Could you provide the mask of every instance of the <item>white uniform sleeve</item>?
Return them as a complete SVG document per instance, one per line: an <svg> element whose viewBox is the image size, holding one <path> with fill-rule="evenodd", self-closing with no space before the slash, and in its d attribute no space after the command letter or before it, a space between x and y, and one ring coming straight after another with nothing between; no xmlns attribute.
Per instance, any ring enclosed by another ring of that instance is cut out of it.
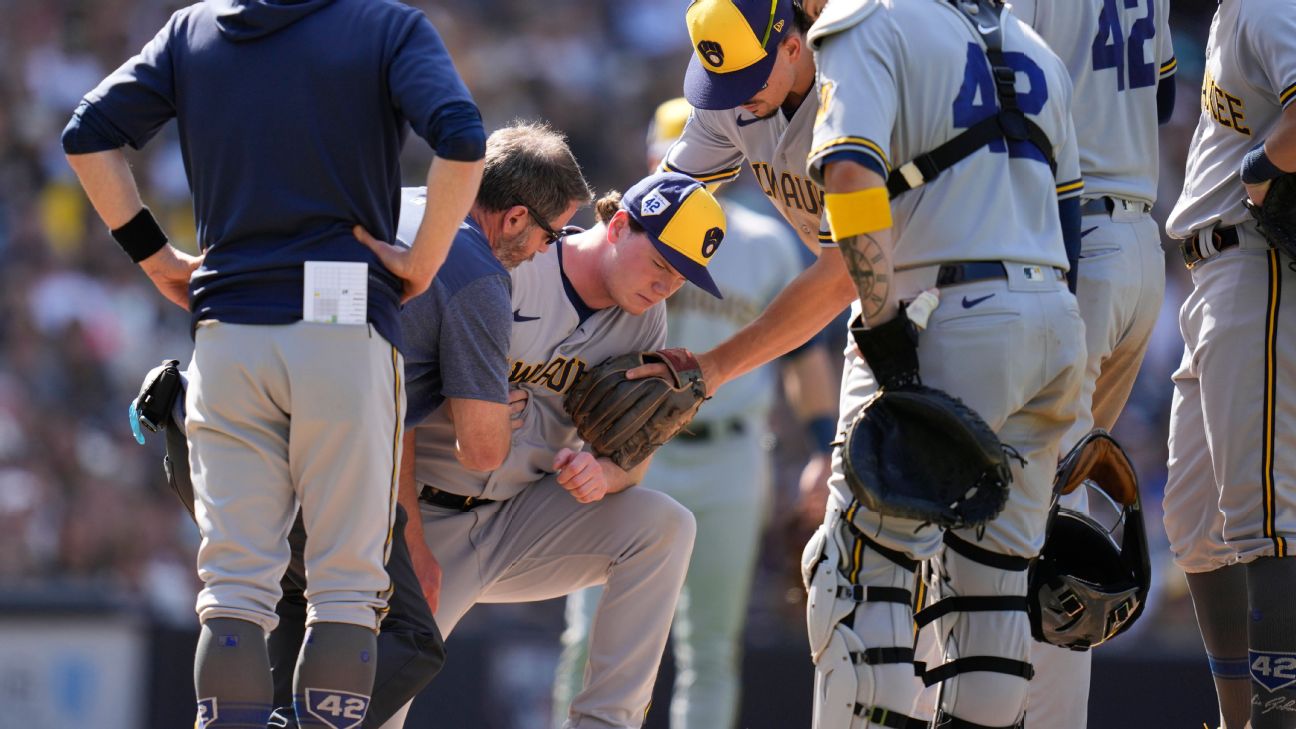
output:
<svg viewBox="0 0 1296 729"><path fill-rule="evenodd" d="M1269 84L1269 89L1277 95L1279 105L1285 109L1296 101L1296 0L1277 0L1257 7L1269 9L1242 14L1239 48L1248 48Z"/></svg>
<svg viewBox="0 0 1296 729"><path fill-rule="evenodd" d="M687 175L704 183L710 188L738 177L744 157L742 153L730 140L707 124L705 116L694 111L690 116L680 137L668 150L661 164L662 169Z"/></svg>
<svg viewBox="0 0 1296 729"><path fill-rule="evenodd" d="M826 156L839 152L859 153L876 163L876 170L884 177L890 173L889 146L896 117L898 92L893 63L896 54L889 52L900 33L891 26L887 14L876 13L844 31L824 38L815 54L820 78L820 105L807 164L808 175L816 182L823 185L822 162Z"/></svg>
<svg viewBox="0 0 1296 729"><path fill-rule="evenodd" d="M1069 111L1071 105L1069 100L1070 94L1068 89L1068 102L1064 107L1066 136L1061 145L1057 145L1054 150L1057 169L1055 176L1057 199L1062 200L1078 196L1083 192L1084 186L1080 168L1076 133L1073 119Z"/></svg>

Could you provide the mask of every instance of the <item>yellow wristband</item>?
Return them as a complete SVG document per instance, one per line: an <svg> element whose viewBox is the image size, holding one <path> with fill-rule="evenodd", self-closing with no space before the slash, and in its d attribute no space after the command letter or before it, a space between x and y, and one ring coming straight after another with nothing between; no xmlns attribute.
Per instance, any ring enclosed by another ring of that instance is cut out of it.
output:
<svg viewBox="0 0 1296 729"><path fill-rule="evenodd" d="M877 187L846 193L826 193L824 203L832 239L838 242L851 237L892 227L892 218L888 192L885 187Z"/></svg>

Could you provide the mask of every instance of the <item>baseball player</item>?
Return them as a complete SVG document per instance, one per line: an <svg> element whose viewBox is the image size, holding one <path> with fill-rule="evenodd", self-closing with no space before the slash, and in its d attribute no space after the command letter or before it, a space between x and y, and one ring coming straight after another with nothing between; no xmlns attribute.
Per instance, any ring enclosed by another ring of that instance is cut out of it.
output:
<svg viewBox="0 0 1296 729"><path fill-rule="evenodd" d="M1199 122L1190 146L1183 190L1167 221L1167 233L1178 240L1194 286L1179 312L1186 352L1174 377L1164 521L1176 561L1186 573L1219 697L1224 727L1268 727L1296 727L1296 562L1288 558L1296 528L1296 463L1283 447L1296 427L1296 402L1291 398L1296 350L1287 332L1294 314L1291 288L1296 282L1291 263L1258 232L1243 201L1262 201L1269 180L1296 169L1296 3L1291 0L1222 0L1209 33Z"/></svg>
<svg viewBox="0 0 1296 729"><path fill-rule="evenodd" d="M516 123L493 132L487 140L482 184L475 201L429 291L409 303L401 313L401 323L410 333L406 340L429 346L407 348L405 367L407 390L432 408L448 401L456 413L455 433L472 435L457 438L459 459L492 468L500 464L508 450L511 428L507 390L507 351L512 309L509 270L547 249L577 208L593 197L563 137L543 124ZM417 573L406 548L406 510L398 503L391 557L386 565L395 588L379 634L374 694L362 727L380 727L433 678L444 660L443 644L424 593L421 577L435 601L436 579L427 574L437 566L421 564ZM302 558L307 537L299 517L288 537L294 554L283 580L284 595L276 609L282 618L269 640L278 707L271 717L271 727L297 727L291 706L292 671L303 637L307 605L304 594L307 583ZM183 432L166 431L169 480L192 515L193 493L188 474L188 454ZM404 217L398 237L414 234L426 203L426 188L407 188L402 191ZM406 413L410 429L427 413L412 409ZM473 346L436 346L442 339L465 342ZM183 400L172 419L183 424ZM422 538L421 525L407 529Z"/></svg>
<svg viewBox="0 0 1296 729"><path fill-rule="evenodd" d="M657 452L642 485L667 493L691 511L697 522L697 537L672 629L677 680L670 710L673 729L731 729L736 726L740 691L742 637L750 588L771 491L769 454L762 445L773 400L774 368L762 368L741 377L719 392L686 430ZM755 317L800 269L798 241L779 224L736 203L724 202L729 238L743 240L745 256L730 252L713 260L708 268L725 298L718 300L693 287L684 289L667 301L668 344L693 350L711 347ZM811 439L819 444L825 461L835 433L836 406L826 348L816 339L787 359L786 369L799 413L808 420ZM568 596L566 627L554 692L554 709L560 726L573 697L582 687L589 629L602 590L590 588ZM680 97L658 106L649 133L649 169L656 168L668 146L679 136L692 108Z"/></svg>
<svg viewBox="0 0 1296 729"><path fill-rule="evenodd" d="M1036 34L994 2L956 5L939 0L898 0L891 2L831 2L809 35L820 73L821 96L808 171L825 185L828 219L859 290L855 339L878 359L870 364L850 345L839 429L847 429L879 387L894 389L898 361L926 384L960 397L1018 453L1006 510L982 529L950 530L874 513L853 500L844 482L840 450L835 455L828 512L802 559L811 593L807 624L816 668L814 727L927 726L908 715L919 688L913 660L915 568L931 557L939 599L918 621L934 632L945 662L920 668L924 683L941 685L935 727L1007 727L1020 725L1026 707L1031 637L1025 607L1028 562L1042 544L1061 439L1079 415L1085 352L1078 304L1064 281L1067 239L1078 245L1080 177L1067 70ZM941 302L929 316L914 315L902 305L934 288Z"/></svg>
<svg viewBox="0 0 1296 729"><path fill-rule="evenodd" d="M650 460L626 471L584 449L561 399L585 369L617 354L661 348L665 339L665 300L688 280L715 297L720 293L706 267L725 231L724 213L704 186L685 176L668 173L646 177L621 196L612 193L597 202L598 223L592 229L563 236L550 254L519 266L513 273L513 328L509 350L509 383L525 397L517 400L519 424L504 464L492 471L479 470L455 457L455 425L444 407L435 411L415 430L414 468L401 485L421 499L424 546L434 556L442 572L435 617L447 637L464 614L478 602L526 602L554 598L597 583L606 585L594 622L584 690L573 699L566 727L638 727L642 724L696 531L692 515L670 497L654 490L629 488L640 480ZM417 211L406 209L401 217L417 219ZM473 346L442 340L441 346ZM412 395L411 410L421 405Z"/></svg>
<svg viewBox="0 0 1296 729"><path fill-rule="evenodd" d="M478 112L433 27L420 12L396 3L312 2L284 4L226 1L194 4L177 11L146 46L82 99L62 137L69 161L113 236L170 300L191 310L196 339L186 404L196 518L203 538L198 553L200 635L194 667L199 727L264 727L271 709L272 689L265 638L275 625L280 579L291 557L287 535L299 509L311 542L305 553L309 635L303 647L294 689L297 718L304 728L360 722L366 714L373 683L375 634L391 586L384 565L390 546L404 399L397 314L401 301L427 288L477 190L484 137ZM177 118L204 259L179 255L142 202L121 146L142 147L170 118ZM399 145L411 127L437 150L427 178L437 204L409 250L379 255L357 243L351 232L357 224L389 240L399 203Z"/></svg>
<svg viewBox="0 0 1296 729"><path fill-rule="evenodd" d="M1073 109L1085 111L1074 116L1081 171L1085 187L1081 205L1081 250L1076 293L1085 327L1087 362L1080 402L1089 403L1062 442L1065 452L1094 426L1111 431L1131 391L1159 312L1164 292L1164 262L1158 226L1149 214L1156 196L1159 165L1157 129L1173 112L1175 60L1170 36L1168 2L1123 3L1014 0L1010 10L1039 33L1067 67L1074 84ZM1030 683L1029 724L1033 729L1079 729L1086 728L1091 654L1034 642L1030 649L1035 675ZM1084 488L1063 499L1064 507L1084 510ZM930 716L934 708L936 690L928 689L917 715ZM923 633L919 654L936 657L931 633Z"/></svg>
<svg viewBox="0 0 1296 729"><path fill-rule="evenodd" d="M685 16L695 53L686 72L684 96L695 109L680 138L666 153L662 168L685 174L712 185L737 178L745 159L767 197L818 259L793 279L756 319L710 350L697 354L710 393L723 384L804 344L842 312L856 295L846 267L825 226L822 188L805 174L804 163L810 148L813 123L819 105L815 64L804 39L811 23L796 0L694 0ZM631 375L659 371L649 365Z"/></svg>

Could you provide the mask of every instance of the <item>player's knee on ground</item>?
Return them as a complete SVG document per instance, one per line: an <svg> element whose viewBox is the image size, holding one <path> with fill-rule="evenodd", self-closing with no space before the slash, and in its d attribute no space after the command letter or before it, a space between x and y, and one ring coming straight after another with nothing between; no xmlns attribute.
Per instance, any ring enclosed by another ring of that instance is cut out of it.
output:
<svg viewBox="0 0 1296 729"><path fill-rule="evenodd" d="M359 726L368 710L373 687L376 662L376 634L364 627L347 624L318 622L309 627L298 664L294 684L294 704L299 724L303 729L317 727Z"/></svg>
<svg viewBox="0 0 1296 729"><path fill-rule="evenodd" d="M871 725L906 726L907 712L920 688L913 669L912 610L916 563L899 553L872 542L833 512L812 537L803 554L802 566L807 592L807 626L812 658L816 666L813 725L816 729L859 729Z"/></svg>
<svg viewBox="0 0 1296 729"><path fill-rule="evenodd" d="M939 685L940 694L936 726L958 727L960 721L986 727L1014 727L1021 721L1026 705L1029 678L1034 674L1029 659L1031 637L1025 599L1027 586L1026 559L993 553L947 534L945 549L933 565L939 598L915 618L923 630L934 630L946 661L939 666L927 666L923 682Z"/></svg>

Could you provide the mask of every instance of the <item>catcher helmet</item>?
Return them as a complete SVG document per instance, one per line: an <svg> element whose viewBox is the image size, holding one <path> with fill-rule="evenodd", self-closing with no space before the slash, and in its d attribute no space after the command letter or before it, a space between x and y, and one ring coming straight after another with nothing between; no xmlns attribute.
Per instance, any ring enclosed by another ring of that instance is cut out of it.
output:
<svg viewBox="0 0 1296 729"><path fill-rule="evenodd" d="M1121 447L1104 431L1096 429L1077 445L1059 468L1060 494L1071 491L1083 482L1093 495L1101 492L1117 517L1110 529L1088 514L1060 506L1055 495L1044 548L1029 568L1028 613L1035 640L1080 651L1099 645L1128 629L1143 611L1150 584L1150 566L1145 528L1133 469ZM1084 472L1075 472L1078 464Z"/></svg>

